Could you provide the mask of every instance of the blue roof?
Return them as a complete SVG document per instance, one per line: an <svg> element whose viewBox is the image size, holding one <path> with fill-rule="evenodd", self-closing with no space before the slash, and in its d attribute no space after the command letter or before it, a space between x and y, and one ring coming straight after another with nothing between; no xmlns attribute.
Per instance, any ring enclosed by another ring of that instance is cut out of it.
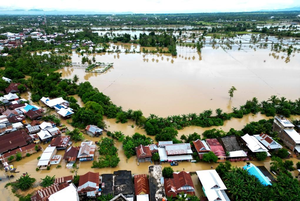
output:
<svg viewBox="0 0 300 201"><path fill-rule="evenodd" d="M262 184L266 186L268 185L272 185L269 179L254 165L250 163L248 166L248 164L243 167L243 169L247 170L249 174L255 176Z"/></svg>
<svg viewBox="0 0 300 201"><path fill-rule="evenodd" d="M56 107L58 109L65 108L59 104L58 104L53 107Z"/></svg>
<svg viewBox="0 0 300 201"><path fill-rule="evenodd" d="M38 108L34 106L28 104L28 105L25 106L24 109L27 113L29 110L34 110L32 111L38 110Z"/></svg>

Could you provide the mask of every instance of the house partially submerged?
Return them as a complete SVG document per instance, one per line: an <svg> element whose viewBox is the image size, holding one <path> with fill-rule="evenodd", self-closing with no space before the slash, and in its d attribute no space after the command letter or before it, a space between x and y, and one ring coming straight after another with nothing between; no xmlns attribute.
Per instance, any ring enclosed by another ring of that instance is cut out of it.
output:
<svg viewBox="0 0 300 201"><path fill-rule="evenodd" d="M148 176L146 174L143 174L139 175L134 175L134 186L136 198L137 201L143 201L141 200L145 201L149 200L149 192L150 194L149 183Z"/></svg>
<svg viewBox="0 0 300 201"><path fill-rule="evenodd" d="M69 186L69 185L70 184L66 183L61 184L55 183L50 186L45 188L40 189L31 197L31 201L49 201L49 197L55 193Z"/></svg>
<svg viewBox="0 0 300 201"><path fill-rule="evenodd" d="M217 170L203 170L201 171L196 171L198 177L202 186L203 191L208 201L230 201L225 191L227 189L225 185L220 177L216 171Z"/></svg>
<svg viewBox="0 0 300 201"><path fill-rule="evenodd" d="M85 129L87 134L93 137L95 136L97 137L101 135L102 135L103 130L100 128L94 125L87 125Z"/></svg>
<svg viewBox="0 0 300 201"><path fill-rule="evenodd" d="M52 147L50 146L46 148L41 156L37 165L39 169L47 169L48 166L50 166L51 159L54 157L57 152L57 151L56 147Z"/></svg>
<svg viewBox="0 0 300 201"><path fill-rule="evenodd" d="M149 146L145 146L141 145L135 148L136 152L136 154L138 162L151 162L152 156L152 154Z"/></svg>
<svg viewBox="0 0 300 201"><path fill-rule="evenodd" d="M37 149L40 149L40 147L35 148L35 144L31 144L24 146L20 148L18 148L3 154L4 155L0 155L1 160L2 159L5 159L5 161L12 161L16 159L17 157L17 153L21 153L22 158L26 157L27 154L32 154L37 152ZM11 160L7 160L12 156L13 156L15 157Z"/></svg>
<svg viewBox="0 0 300 201"><path fill-rule="evenodd" d="M17 130L0 136L0 154L3 153L25 146L31 143L32 143L32 141L31 137L27 134L25 130Z"/></svg>
<svg viewBox="0 0 300 201"><path fill-rule="evenodd" d="M58 136L54 138L53 138L50 144L50 146L52 146L56 147L57 150L62 150L66 149L68 145L70 140L70 136Z"/></svg>
<svg viewBox="0 0 300 201"><path fill-rule="evenodd" d="M134 188L133 184L131 171L123 170L118 170L120 171L115 171L114 174L102 174L101 177L101 184L102 194L105 195L111 194L112 195L117 196L121 194L128 200L133 201L134 197Z"/></svg>
<svg viewBox="0 0 300 201"><path fill-rule="evenodd" d="M223 147L216 138L211 138L213 139L206 139L206 141L212 152L221 160L227 159L226 158L226 156L225 151Z"/></svg>
<svg viewBox="0 0 300 201"><path fill-rule="evenodd" d="M76 147L70 146L66 151L64 156L63 159L67 162L67 166L69 164L73 165L76 161L77 157L80 147Z"/></svg>
<svg viewBox="0 0 300 201"><path fill-rule="evenodd" d="M270 181L272 181L262 173L256 166L251 163L246 163L248 164L244 166L243 169L247 170L249 174L255 176L262 184L266 186L268 185L272 185Z"/></svg>
<svg viewBox="0 0 300 201"><path fill-rule="evenodd" d="M294 128L294 126L290 121L283 117L278 117L277 115L274 119L273 126L273 131L278 132L280 138L287 147L294 151L298 154L300 153L300 135Z"/></svg>
<svg viewBox="0 0 300 201"><path fill-rule="evenodd" d="M158 152L160 157L160 161L164 162L179 161L190 161L194 158L192 156L193 152L192 152L190 143L180 143L178 144L166 144L162 146L161 145L159 149L158 147Z"/></svg>
<svg viewBox="0 0 300 201"><path fill-rule="evenodd" d="M94 158L95 151L96 149L96 145L91 141L85 141L87 142L82 142L81 145L80 150L79 150L77 158L81 161L92 161Z"/></svg>
<svg viewBox="0 0 300 201"><path fill-rule="evenodd" d="M150 200L161 201L163 201L165 198L165 190L163 182L162 171L162 166L158 165L151 165L153 166L149 166L149 180L150 196Z"/></svg>
<svg viewBox="0 0 300 201"><path fill-rule="evenodd" d="M34 120L41 119L43 115L43 111L41 110L30 110L24 114L26 115L26 116L32 120Z"/></svg>
<svg viewBox="0 0 300 201"><path fill-rule="evenodd" d="M254 136L249 136L251 135L247 134L241 137L244 141L246 145L252 153L265 152L267 153L267 156L271 156L271 155L268 151L268 149L263 146Z"/></svg>
<svg viewBox="0 0 300 201"><path fill-rule="evenodd" d="M80 176L79 181L78 188L77 190L79 195L82 196L92 197L96 197L97 193L98 193L99 185L99 173L97 173L89 172L85 174Z"/></svg>
<svg viewBox="0 0 300 201"><path fill-rule="evenodd" d="M256 136L256 139L268 149L271 150L275 150L280 149L283 147L271 137L269 135L262 133L258 135L254 135L255 138Z"/></svg>
<svg viewBox="0 0 300 201"><path fill-rule="evenodd" d="M48 199L50 201L58 201L62 200L73 201L79 201L79 198L76 186L72 183L70 183L69 186L66 187L52 194Z"/></svg>
<svg viewBox="0 0 300 201"><path fill-rule="evenodd" d="M6 89L5 87L5 91L8 95L8 93L19 93L20 92L18 88L19 85L20 87L21 83L10 83L10 84Z"/></svg>
<svg viewBox="0 0 300 201"><path fill-rule="evenodd" d="M61 97L53 99L51 99L47 97L42 97L40 100L46 105L51 108L54 108L55 105L65 104L69 104L68 101L65 100Z"/></svg>
<svg viewBox="0 0 300 201"><path fill-rule="evenodd" d="M195 195L195 189L190 174L184 171L180 171L182 172L174 172L173 174L173 178L166 178L164 179L164 183L166 195L168 197L173 197L175 198L178 194L182 193L190 195Z"/></svg>
<svg viewBox="0 0 300 201"><path fill-rule="evenodd" d="M200 159L204 158L203 157L203 154L207 153L211 151L209 147L204 140L200 140L198 139L195 141L193 141L194 146L196 151L197 152Z"/></svg>
<svg viewBox="0 0 300 201"><path fill-rule="evenodd" d="M227 136L219 139L221 143L225 149L226 153L228 153L227 158L229 158L229 160L233 162L234 161L240 161L245 160L243 161L249 160L247 157L247 153L243 150L239 144L236 136L232 135L231 136Z"/></svg>

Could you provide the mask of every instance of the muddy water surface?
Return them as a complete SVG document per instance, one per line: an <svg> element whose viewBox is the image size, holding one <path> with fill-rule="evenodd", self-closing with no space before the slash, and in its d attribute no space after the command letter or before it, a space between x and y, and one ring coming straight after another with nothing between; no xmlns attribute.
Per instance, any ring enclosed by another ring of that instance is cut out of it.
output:
<svg viewBox="0 0 300 201"><path fill-rule="evenodd" d="M114 67L104 74L90 73L85 73L84 68L66 67L60 71L65 78L71 78L76 74L79 78L80 82L89 81L102 92L110 97L114 103L126 110L131 109L135 110L141 109L146 117L151 113L161 116L194 113L199 113L206 109L210 109L214 110L220 108L225 112L231 111L233 107L238 107L254 97L257 97L259 101L266 100L272 95L283 96L290 100L294 100L300 97L300 91L294 90L300 87L300 67L299 69L300 58L299 54L292 55L288 63L285 62L286 55L282 53L275 58L272 55L270 49L258 49L254 50L246 46L239 51L235 48L225 51L221 48L215 49L211 47L205 47L200 56L194 48L182 47L177 47L178 57L161 54L125 53L116 53L94 54L97 61L114 63ZM237 90L234 93L234 97L230 100L228 92L231 86L235 86ZM81 62L81 55L73 53L72 58L72 62ZM90 55L90 60L93 55Z"/></svg>

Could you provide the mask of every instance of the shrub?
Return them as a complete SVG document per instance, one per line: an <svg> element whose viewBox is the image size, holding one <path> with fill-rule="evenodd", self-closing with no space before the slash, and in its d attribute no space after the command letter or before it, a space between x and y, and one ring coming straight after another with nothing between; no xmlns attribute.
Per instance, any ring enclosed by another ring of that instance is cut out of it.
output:
<svg viewBox="0 0 300 201"><path fill-rule="evenodd" d="M16 155L16 161L20 161L22 158L22 154L19 152L17 152Z"/></svg>
<svg viewBox="0 0 300 201"><path fill-rule="evenodd" d="M168 178L173 178L173 172L174 172L172 168L170 167L164 167L162 171L162 173L163 177Z"/></svg>
<svg viewBox="0 0 300 201"><path fill-rule="evenodd" d="M12 157L11 155L8 159L8 161L12 161L14 158L13 154Z"/></svg>
<svg viewBox="0 0 300 201"><path fill-rule="evenodd" d="M26 157L28 157L32 155L30 153L26 153Z"/></svg>
<svg viewBox="0 0 300 201"><path fill-rule="evenodd" d="M257 152L256 155L256 157L258 161L262 161L266 159L267 157L267 153L265 152Z"/></svg>

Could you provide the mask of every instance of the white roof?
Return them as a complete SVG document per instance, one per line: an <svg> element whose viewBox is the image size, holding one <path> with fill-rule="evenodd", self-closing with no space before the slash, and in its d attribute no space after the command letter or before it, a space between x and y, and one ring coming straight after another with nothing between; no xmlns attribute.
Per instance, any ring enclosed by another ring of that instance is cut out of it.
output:
<svg viewBox="0 0 300 201"><path fill-rule="evenodd" d="M293 129L284 129L285 133L290 136L290 138L296 142L296 144L300 144L300 134L296 131Z"/></svg>
<svg viewBox="0 0 300 201"><path fill-rule="evenodd" d="M281 124L285 127L294 127L294 126L290 121L285 118L281 118L276 116L275 119Z"/></svg>
<svg viewBox="0 0 300 201"><path fill-rule="evenodd" d="M50 201L61 201L65 200L72 201L79 201L79 198L76 187L75 186L72 182L69 186L51 195L48 199Z"/></svg>
<svg viewBox="0 0 300 201"><path fill-rule="evenodd" d="M138 195L136 196L137 200L138 201L149 201L149 195L148 194L144 194L142 195Z"/></svg>
<svg viewBox="0 0 300 201"><path fill-rule="evenodd" d="M171 144L165 145L165 148L168 153L168 155L172 155L185 154L190 154L194 153L192 152L190 143L181 143L177 144Z"/></svg>
<svg viewBox="0 0 300 201"><path fill-rule="evenodd" d="M53 99L49 99L48 97L42 97L40 100L45 104L50 107L54 107L55 105L60 104L66 102L68 101L66 101L61 97Z"/></svg>
<svg viewBox="0 0 300 201"><path fill-rule="evenodd" d="M60 109L57 113L62 116L64 117L74 114L73 110L70 108L64 109L66 108L61 108L63 109Z"/></svg>
<svg viewBox="0 0 300 201"><path fill-rule="evenodd" d="M217 170L203 170L201 171L196 171L197 174L199 179L202 184L204 191L205 195L206 195L208 200L211 201L220 200L224 201L229 200L225 192L223 191L227 189L225 185L216 171Z"/></svg>
<svg viewBox="0 0 300 201"><path fill-rule="evenodd" d="M261 137L263 136L261 136L257 134L258 135L254 135L259 142L263 144L266 148L271 149L281 149L282 147L279 143L274 140L269 136L267 136L268 138L272 140L272 142L270 143L263 138Z"/></svg>
<svg viewBox="0 0 300 201"><path fill-rule="evenodd" d="M53 153L56 149L56 147L53 147L49 146L45 148L47 149L44 150L44 153Z"/></svg>
<svg viewBox="0 0 300 201"><path fill-rule="evenodd" d="M167 161L168 159L166 151L164 148L158 148L159 158L160 156L160 161Z"/></svg>
<svg viewBox="0 0 300 201"><path fill-rule="evenodd" d="M266 148L253 136L249 136L251 135L247 134L243 136L242 135L242 139L248 144L246 144L249 149L253 152L266 152L268 151L267 148Z"/></svg>
<svg viewBox="0 0 300 201"><path fill-rule="evenodd" d="M239 151L230 151L229 154L229 158L238 157L247 157L247 156L246 152L242 150L237 150Z"/></svg>
<svg viewBox="0 0 300 201"><path fill-rule="evenodd" d="M43 153L40 158L39 161L46 161L44 160L50 161L50 160L52 157L52 153L48 152L44 153Z"/></svg>
<svg viewBox="0 0 300 201"><path fill-rule="evenodd" d="M5 100L6 99L7 100L12 100L17 99L20 97L18 95L11 93L8 94L3 96Z"/></svg>
<svg viewBox="0 0 300 201"><path fill-rule="evenodd" d="M192 160L193 159L192 155L178 155L174 156L168 156L168 161L177 161L188 160Z"/></svg>
<svg viewBox="0 0 300 201"><path fill-rule="evenodd" d="M38 164L36 165L39 166L47 166L49 164L50 160L39 160Z"/></svg>
<svg viewBox="0 0 300 201"><path fill-rule="evenodd" d="M44 122L39 125L41 129L45 129L47 127L51 127L52 129L52 124L48 122Z"/></svg>
<svg viewBox="0 0 300 201"><path fill-rule="evenodd" d="M14 128L22 128L23 126L24 125L20 122L16 122L18 123L13 123L12 126Z"/></svg>
<svg viewBox="0 0 300 201"><path fill-rule="evenodd" d="M49 132L45 130L41 130L41 131L36 134L42 139L40 140L42 140L52 137L52 136Z"/></svg>
<svg viewBox="0 0 300 201"><path fill-rule="evenodd" d="M159 141L158 144L159 148L161 146L173 144L173 141Z"/></svg>

